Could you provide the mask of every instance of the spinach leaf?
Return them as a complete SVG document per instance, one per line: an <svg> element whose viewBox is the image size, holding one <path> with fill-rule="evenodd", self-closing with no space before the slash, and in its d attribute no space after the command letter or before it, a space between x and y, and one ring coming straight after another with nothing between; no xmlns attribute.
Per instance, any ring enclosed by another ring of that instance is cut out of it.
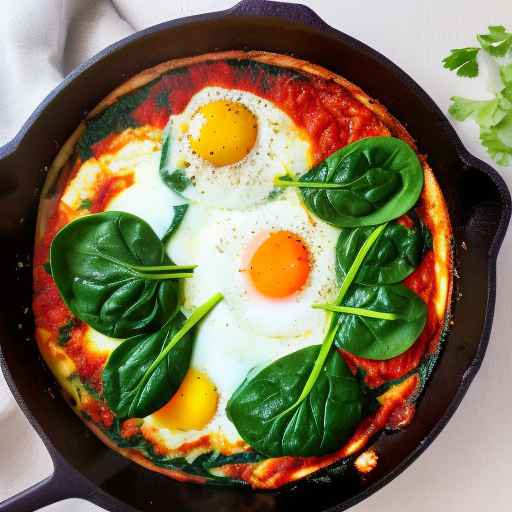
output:
<svg viewBox="0 0 512 512"><path fill-rule="evenodd" d="M164 455L156 452L152 443L139 434L128 438L121 435L123 419L115 418L110 428L98 425L105 435L121 448L130 448L136 450L157 466L169 469L179 470L191 474L199 475L208 479L208 483L218 485L228 485L245 484L245 482L218 475L213 473L216 469L228 464L247 464L256 463L266 459L264 456L252 450L228 455L224 455L218 452L212 451L199 455L193 460L188 460L182 456L170 455Z"/></svg>
<svg viewBox="0 0 512 512"><path fill-rule="evenodd" d="M80 205L79 204L79 209L90 209L92 205L92 201L90 199L86 198L87 199L82 199Z"/></svg>
<svg viewBox="0 0 512 512"><path fill-rule="evenodd" d="M390 284L401 282L411 274L419 265L426 249L425 245L429 243L427 236L428 230L416 216L417 223L410 229L398 223L389 223L375 244L371 248L359 269L354 282L367 285ZM341 230L336 247L336 271L339 281L342 282L359 249L368 237L373 228L368 227L359 227L351 229L347 228Z"/></svg>
<svg viewBox="0 0 512 512"><path fill-rule="evenodd" d="M342 307L326 306L322 308L338 313L337 320L338 327L335 338L335 342L338 347L356 355L367 359L384 360L392 358L401 354L411 347L423 330L427 317L427 307L421 298L402 284L394 284L387 286L353 286L346 295ZM395 319L384 318L377 315L373 318L359 311L347 312L347 308L360 308L381 313L395 315Z"/></svg>
<svg viewBox="0 0 512 512"><path fill-rule="evenodd" d="M193 266L175 266L166 255L162 243L147 223L134 215L122 212L105 212L79 218L63 228L53 240L50 251L50 260L52 275L63 299L74 315L105 335L121 338L159 328L176 312L178 305L179 278L192 276Z"/></svg>
<svg viewBox="0 0 512 512"><path fill-rule="evenodd" d="M362 394L357 380L352 374L339 354L335 351L331 351L308 395L298 406L294 407L304 388L320 352L320 345L304 348L279 359L263 369L252 378L246 379L229 400L226 410L229 418L235 425L242 438L259 452L271 457L287 455L302 456L320 455L332 452L341 446L361 419L362 407Z"/></svg>
<svg viewBox="0 0 512 512"><path fill-rule="evenodd" d="M178 169L174 170L171 172L161 168L160 173L161 178L166 185L172 190L179 194L185 190L192 182L186 175L185 171Z"/></svg>
<svg viewBox="0 0 512 512"><path fill-rule="evenodd" d="M416 154L409 145L395 137L369 137L353 143L335 152L296 181L278 178L274 184L281 187L292 186L300 188L307 207L322 220L339 227L353 227L377 225L397 218L412 208L419 198L423 185L423 172L421 164Z"/></svg>
<svg viewBox="0 0 512 512"><path fill-rule="evenodd" d="M170 130L166 129L163 136L163 142L159 168L160 177L165 184L172 190L180 195L188 186L192 184L191 180L187 176L184 170L180 169L171 168L168 163L171 141L170 134Z"/></svg>
<svg viewBox="0 0 512 512"><path fill-rule="evenodd" d="M133 111L145 101L149 93L151 88L156 83L156 79L144 86L120 97L111 105L99 114L85 122L86 127L77 144L77 148L79 155L82 160L86 160L92 156L92 146L93 146L112 133L119 133L130 127L136 127L139 125L132 115Z"/></svg>
<svg viewBox="0 0 512 512"><path fill-rule="evenodd" d="M333 312L329 312L329 329L321 345L309 347L285 356L263 370L254 377L250 374L228 402L227 412L242 438L258 451L270 456L291 455L314 455L337 448L336 439L341 442L361 416L362 407L360 397L355 394L349 372L339 355L331 350L339 324ZM340 288L335 305L341 304L369 250L386 228L384 224L375 228L360 248ZM288 382L287 386L282 386L281 381ZM285 390L282 397L279 393L281 389ZM344 410L347 404L346 417Z"/></svg>
<svg viewBox="0 0 512 512"><path fill-rule="evenodd" d="M73 329L77 323L76 319L73 318L60 327L58 333L58 345L62 346L66 345L71 338L71 336Z"/></svg>
<svg viewBox="0 0 512 512"><path fill-rule="evenodd" d="M159 409L172 397L179 387L189 367L194 338L192 330L195 326L222 298L222 294L215 294L206 302L197 308L187 320L180 311L158 331L150 335L142 334L129 338L112 352L103 371L103 391L110 408L120 417L144 417Z"/></svg>
<svg viewBox="0 0 512 512"><path fill-rule="evenodd" d="M170 225L163 237L162 242L164 245L167 244L170 239L179 227L188 209L188 204L178 205L174 206L174 215Z"/></svg>

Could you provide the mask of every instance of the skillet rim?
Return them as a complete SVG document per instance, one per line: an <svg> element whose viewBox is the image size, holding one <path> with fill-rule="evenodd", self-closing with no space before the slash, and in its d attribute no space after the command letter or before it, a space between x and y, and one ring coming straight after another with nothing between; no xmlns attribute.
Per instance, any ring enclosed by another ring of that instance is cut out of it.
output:
<svg viewBox="0 0 512 512"><path fill-rule="evenodd" d="M447 144L453 147L462 165L476 170L488 176L498 191L502 203L501 218L487 254L487 302L482 329L475 356L468 366L456 392L445 411L422 442L387 474L351 498L326 510L341 511L365 499L391 481L409 466L432 442L446 425L460 404L482 363L489 341L496 297L496 260L511 214L511 203L510 194L504 181L492 167L475 157L465 148L452 125L432 99L415 81L383 55L348 35L329 26L307 6L261 0L244 0L230 9L167 21L135 33L109 46L75 69L54 89L45 98L33 112L14 138L0 149L0 161L22 149L24 138L30 130L44 115L46 108L79 76L89 71L98 62L129 45L154 33L171 30L180 25L204 21L214 21L230 15L245 17L272 17L292 25L300 24L329 34L346 46L364 53L372 59L376 60L417 96L419 100L429 107L438 120L447 137ZM54 463L54 474L44 482L71 470L84 481L82 485L89 488L87 493L80 496L104 506L111 506L113 510L135 510L131 506L104 492L65 460L49 439L23 399L8 368L0 345L0 365L10 389L23 412L42 440Z"/></svg>

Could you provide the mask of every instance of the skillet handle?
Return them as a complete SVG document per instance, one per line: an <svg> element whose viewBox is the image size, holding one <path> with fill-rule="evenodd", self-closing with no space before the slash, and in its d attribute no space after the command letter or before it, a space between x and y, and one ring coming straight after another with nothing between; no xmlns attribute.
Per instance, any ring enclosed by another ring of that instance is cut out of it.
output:
<svg viewBox="0 0 512 512"><path fill-rule="evenodd" d="M33 512L44 507L69 498L81 498L90 500L97 503L102 500L95 499L95 495L98 492L92 483L87 480L72 468L57 455L53 452L52 457L54 464L54 471L51 476L10 498L0 503L0 512Z"/></svg>
<svg viewBox="0 0 512 512"><path fill-rule="evenodd" d="M64 493L54 474L53 475L12 497L0 503L0 512L31 512L70 497L68 493Z"/></svg>
<svg viewBox="0 0 512 512"><path fill-rule="evenodd" d="M490 262L495 265L498 253L509 223L512 211L512 204L510 192L503 178L491 167L486 163L467 153L464 158L468 171L473 173L470 182L471 187L469 191L462 190L462 195L474 193L475 189L481 204L476 203L469 214L466 223L466 237L472 239L473 247L481 246L486 250Z"/></svg>
<svg viewBox="0 0 512 512"><path fill-rule="evenodd" d="M287 3L275 1L263 0L243 0L227 11L230 14L245 16L255 16L276 17L284 19L288 21L295 21L311 27L323 30L332 30L332 28L324 21L310 8L304 5L295 3Z"/></svg>

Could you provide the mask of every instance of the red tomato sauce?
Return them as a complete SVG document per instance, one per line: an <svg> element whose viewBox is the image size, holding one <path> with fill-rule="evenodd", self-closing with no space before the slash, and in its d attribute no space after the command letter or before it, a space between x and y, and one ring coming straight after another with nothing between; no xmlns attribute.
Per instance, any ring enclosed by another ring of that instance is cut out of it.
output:
<svg viewBox="0 0 512 512"><path fill-rule="evenodd" d="M392 359L381 361L370 360L342 351L345 360L354 372L358 367L365 372L365 382L371 387L377 387L388 381L400 378L416 368L428 350L432 338L438 329L440 323L435 310L435 306L433 302L435 281L434 266L435 262L433 252L429 251L425 256L421 264L403 283L407 287L418 294L428 306L427 320L423 331L417 340L407 351Z"/></svg>
<svg viewBox="0 0 512 512"><path fill-rule="evenodd" d="M209 86L214 86L247 91L271 101L290 116L298 126L306 132L313 146L314 159L317 163L336 150L363 137L389 134L388 130L375 115L358 101L344 88L335 82L282 69L254 63L234 63L227 61L218 61L198 64L163 76L151 89L146 99L131 115L141 125L148 124L158 128L164 128L170 115L178 114L183 111L194 94Z"/></svg>
<svg viewBox="0 0 512 512"><path fill-rule="evenodd" d="M376 115L359 102L344 88L335 82L283 69L270 68L265 65L218 61L199 64L165 74L151 86L145 100L130 114L137 125L164 129L170 116L183 111L194 94L208 85L247 91L271 101L279 108L286 112L307 135L311 143L315 162L319 162L336 150L352 142L367 136L389 135L389 131ZM366 372L366 383L371 386L377 386L388 380L399 378L415 368L429 349L428 345L439 324L432 302L434 281L434 254L428 253L419 268L403 283L422 297L430 308L424 332L406 353L387 361L371 361L346 353L342 355L353 370L360 368ZM54 340L57 336L60 328L72 319L72 315L62 300L52 279L42 266L47 262L50 244L58 230L79 215L60 202L48 225L42 240L36 245L34 259L34 294L33 307L37 326L49 330ZM83 341L85 326L78 321L64 349L75 364L80 378L101 391L101 373L106 357L88 351ZM91 201L90 212L103 211L111 198L121 189L131 185L134 176L124 175L103 180ZM91 399L86 410L94 422L109 426L112 416L106 405ZM390 407L365 421L353 438L363 438L362 428L373 432L383 427L394 409ZM92 155L97 158L106 153L117 151L120 140L115 133L111 133L91 147ZM128 436L138 432L137 425L128 424L124 434ZM290 457L275 464L291 464L289 471L297 462ZM77 158L73 166L74 174L81 163ZM401 222L408 226L410 219L404 217ZM249 470L240 464L240 472Z"/></svg>

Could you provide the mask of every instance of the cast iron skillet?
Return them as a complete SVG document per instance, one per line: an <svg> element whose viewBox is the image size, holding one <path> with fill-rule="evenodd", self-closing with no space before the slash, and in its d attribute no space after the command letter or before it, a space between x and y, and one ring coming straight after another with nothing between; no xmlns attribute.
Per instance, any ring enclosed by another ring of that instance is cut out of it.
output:
<svg viewBox="0 0 512 512"><path fill-rule="evenodd" d="M407 75L379 53L327 25L314 12L304 6L255 0L245 0L230 10L172 21L144 30L109 47L75 71L43 101L13 141L0 149L0 221L2 281L0 331L2 369L16 400L47 447L54 462L54 474L28 490L0 504L0 512L30 511L67 497L83 497L111 511L157 510L172 509L182 512L203 510L228 511L308 511L343 510L367 497L403 471L431 443L455 411L482 362L490 334L495 298L495 265L511 212L510 193L494 170L468 153L445 117L425 92ZM380 458L378 467L363 480L352 474L338 483L307 482L275 493L177 483L129 462L109 449L87 430L61 397L52 377L42 364L32 337L33 323L30 312L32 278L30 264L39 191L45 177L45 170L63 143L86 114L111 90L139 71L172 58L230 49L254 49L290 53L340 73L386 105L408 128L428 157L445 195L453 224L457 274L452 326L443 353L412 424L402 433L381 436L376 445Z"/></svg>

